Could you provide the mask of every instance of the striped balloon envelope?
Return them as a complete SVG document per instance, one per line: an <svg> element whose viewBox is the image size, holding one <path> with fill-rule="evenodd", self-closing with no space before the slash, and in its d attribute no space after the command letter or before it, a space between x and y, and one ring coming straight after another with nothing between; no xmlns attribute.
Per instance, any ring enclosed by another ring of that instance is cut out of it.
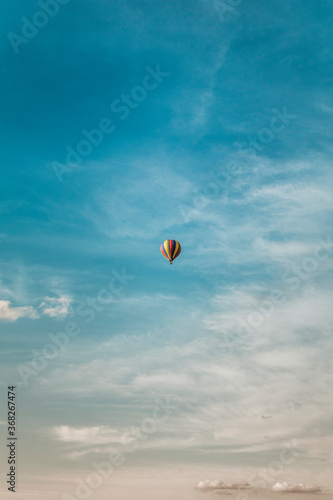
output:
<svg viewBox="0 0 333 500"><path fill-rule="evenodd" d="M179 242L175 240L165 240L163 244L160 246L160 250L163 256L169 260L170 264L171 264L174 259L178 257L181 252L181 246Z"/></svg>

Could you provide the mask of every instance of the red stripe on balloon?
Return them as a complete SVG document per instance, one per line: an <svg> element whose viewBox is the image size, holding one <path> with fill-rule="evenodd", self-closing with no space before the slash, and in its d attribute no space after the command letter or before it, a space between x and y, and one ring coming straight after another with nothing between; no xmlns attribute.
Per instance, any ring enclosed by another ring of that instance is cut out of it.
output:
<svg viewBox="0 0 333 500"><path fill-rule="evenodd" d="M174 247L173 242L173 240L169 240L170 248L170 257L172 260L173 256L173 245Z"/></svg>

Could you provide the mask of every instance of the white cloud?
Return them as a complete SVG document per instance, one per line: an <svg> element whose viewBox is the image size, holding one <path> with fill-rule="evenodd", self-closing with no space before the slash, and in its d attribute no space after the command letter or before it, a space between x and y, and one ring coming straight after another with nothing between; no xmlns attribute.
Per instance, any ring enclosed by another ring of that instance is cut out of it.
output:
<svg viewBox="0 0 333 500"><path fill-rule="evenodd" d="M307 256L313 254L313 244L307 244L295 241L283 242L272 242L266 240L261 236L254 240L253 249L256 253L258 257L259 256L266 260L269 258L276 261L280 261L284 262L288 259L292 257L300 258L302 256Z"/></svg>
<svg viewBox="0 0 333 500"><path fill-rule="evenodd" d="M215 480L203 480L205 481L201 481L197 484L196 489L208 490L225 489L230 490L250 489L251 487L249 483L248 482L244 482L229 484L224 483L223 481Z"/></svg>
<svg viewBox="0 0 333 500"><path fill-rule="evenodd" d="M308 493L321 492L322 490L323 489L319 486L315 485L307 485L300 483L296 485L292 485L286 482L281 483L277 482L272 488L272 491L279 492L293 492L297 493L301 492Z"/></svg>
<svg viewBox="0 0 333 500"><path fill-rule="evenodd" d="M277 184L258 188L254 190L252 194L254 198L261 198L269 202L271 208L275 208L278 206L283 209L288 210L293 209L293 212L299 215L299 212L312 215L315 213L332 208L332 198L329 191L326 186L320 187L313 185L304 185L284 184Z"/></svg>
<svg viewBox="0 0 333 500"><path fill-rule="evenodd" d="M117 430L105 426L85 427L77 428L66 426L55 426L52 431L56 438L61 441L66 442L76 443L79 445L93 445L102 444L121 443L123 434L122 434Z"/></svg>
<svg viewBox="0 0 333 500"><path fill-rule="evenodd" d="M33 306L13 307L11 306L11 302L7 300L0 300L0 320L5 321L13 322L20 318L25 317L32 319L36 319L39 317Z"/></svg>
<svg viewBox="0 0 333 500"><path fill-rule="evenodd" d="M54 297L45 297L44 301L39 306L42 310L43 314L47 315L51 317L63 317L70 313L71 309L71 299L63 295L58 298Z"/></svg>

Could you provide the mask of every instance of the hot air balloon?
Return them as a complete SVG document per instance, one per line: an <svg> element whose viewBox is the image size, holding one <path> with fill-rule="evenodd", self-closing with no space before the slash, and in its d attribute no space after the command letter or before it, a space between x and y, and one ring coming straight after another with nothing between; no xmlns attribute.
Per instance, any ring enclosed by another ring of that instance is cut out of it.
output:
<svg viewBox="0 0 333 500"><path fill-rule="evenodd" d="M174 259L178 257L181 252L181 246L179 242L175 240L165 240L163 244L160 246L160 250L163 256L169 260L170 264L171 264Z"/></svg>

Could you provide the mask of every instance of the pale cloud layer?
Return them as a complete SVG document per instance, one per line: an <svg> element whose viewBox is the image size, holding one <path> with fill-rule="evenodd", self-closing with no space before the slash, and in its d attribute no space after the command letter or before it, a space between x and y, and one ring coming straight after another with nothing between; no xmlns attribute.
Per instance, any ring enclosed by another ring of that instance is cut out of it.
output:
<svg viewBox="0 0 333 500"><path fill-rule="evenodd" d="M249 464L268 453L277 458L281 455L293 458L293 462L306 465L310 457L314 464L332 461L332 440L328 423L333 413L333 407L330 398L332 379L329 369L331 338L331 294L323 291L313 292L313 285L308 283L276 305L260 326L244 336L235 331L238 318L243 319L266 298L255 301L246 286L215 297L210 306L211 315L198 310L187 321L192 333L188 336L175 329L166 340L162 331L114 336L104 342L81 344L80 339L75 339L49 376L41 375L35 382L39 391L53 390L54 397L74 398L84 401L105 394L118 403L112 406L113 410L124 401L140 397L146 402L142 408L130 403L121 420L114 416L112 427L106 419L97 426L71 426L66 422L53 430L53 436L71 448L62 450L65 455L77 460L101 457L111 449L121 449L126 426L139 425L143 418L150 416L153 404L152 395L156 397L169 393L175 409L157 433L140 444L140 450L148 454L158 450L161 455L177 450L182 453L189 452L218 459L224 455L239 457L247 453ZM117 305L121 311L129 302L133 314L138 314L147 303L147 296L134 296ZM166 297L153 303L155 307L166 308L165 315L171 307L175 316L184 305ZM76 352L80 344L80 353Z"/></svg>

